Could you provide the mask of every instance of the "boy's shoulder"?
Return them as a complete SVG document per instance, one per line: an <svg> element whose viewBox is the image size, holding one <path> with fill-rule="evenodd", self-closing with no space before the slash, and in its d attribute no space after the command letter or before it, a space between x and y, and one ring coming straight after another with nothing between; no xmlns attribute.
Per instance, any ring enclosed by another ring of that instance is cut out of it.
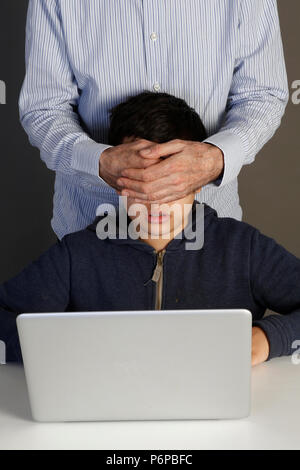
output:
<svg viewBox="0 0 300 470"><path fill-rule="evenodd" d="M220 217L218 216L214 218L214 223L210 223L211 230L210 235L212 240L219 242L224 241L229 245L242 246L254 249L255 250L259 248L261 250L274 247L275 245L279 246L278 242L271 236L265 234L258 228L244 221L242 221L229 217Z"/></svg>
<svg viewBox="0 0 300 470"><path fill-rule="evenodd" d="M220 234L220 236L232 236L236 235L239 236L252 237L256 234L260 233L259 229L248 223L231 217L223 217L219 216L215 210L213 210L211 219L207 225L207 230L213 230L216 234Z"/></svg>
<svg viewBox="0 0 300 470"><path fill-rule="evenodd" d="M85 249L93 247L95 245L97 245L97 249L99 250L107 248L107 244L105 239L103 240L99 239L97 235L96 229L97 227L98 217L94 222L84 229L68 234L63 237L61 241L62 243L66 244L69 249L73 249L77 248Z"/></svg>

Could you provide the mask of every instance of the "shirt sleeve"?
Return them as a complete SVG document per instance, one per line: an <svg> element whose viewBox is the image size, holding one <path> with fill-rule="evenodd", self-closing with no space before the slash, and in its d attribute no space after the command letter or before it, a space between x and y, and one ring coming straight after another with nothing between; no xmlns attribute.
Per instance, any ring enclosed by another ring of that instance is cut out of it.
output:
<svg viewBox="0 0 300 470"><path fill-rule="evenodd" d="M239 23L237 34L237 51L232 82L223 123L220 131L204 141L215 145L223 151L225 164L223 177L217 180L214 185L223 186L229 183L237 177L243 165L252 163L256 155L266 143L274 134L281 122L289 96L288 84L282 42L277 4L276 0L241 0L240 4Z"/></svg>
<svg viewBox="0 0 300 470"><path fill-rule="evenodd" d="M267 316L259 320L253 320L253 326L259 326L265 333L269 341L270 349L268 360L273 358L292 354L295 342L300 340L300 260L277 243L272 239L262 234L257 230L253 235L250 259L250 282L252 294L256 302L265 309L270 309L280 314Z"/></svg>
<svg viewBox="0 0 300 470"><path fill-rule="evenodd" d="M102 152L110 146L93 141L81 126L79 116L76 110L79 98L79 92L75 77L70 64L66 48L60 14L59 2L55 0L29 0L26 28L26 73L19 100L20 119L32 145L40 149L41 157L49 169L70 174L80 172L84 178L97 184L107 184L99 175L99 162Z"/></svg>
<svg viewBox="0 0 300 470"><path fill-rule="evenodd" d="M25 268L20 274L8 281L0 285L0 339L6 346L7 361L22 361L16 322L17 315L24 313L47 313L62 312L66 311L70 301L70 265L69 252L64 238L63 241L58 243L53 246L38 259Z"/></svg>

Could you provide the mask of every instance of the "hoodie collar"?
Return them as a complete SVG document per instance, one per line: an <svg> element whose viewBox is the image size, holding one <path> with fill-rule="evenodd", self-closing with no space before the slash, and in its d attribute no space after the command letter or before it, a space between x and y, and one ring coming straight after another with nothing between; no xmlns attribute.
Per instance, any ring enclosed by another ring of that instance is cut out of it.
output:
<svg viewBox="0 0 300 470"><path fill-rule="evenodd" d="M155 249L140 239L136 239L132 238L128 230L130 224L132 220L128 215L123 207L122 210L122 218L120 218L120 209L116 210L116 229L113 235L108 235L106 231L110 220L113 225L115 222L115 214L110 215L110 214L98 216L91 225L86 229L95 232L96 236L100 239L99 235L101 235L101 239L107 240L108 242L120 245L129 245L136 249L137 249L151 253L156 253ZM197 219L201 218L201 210L204 210L204 233L210 221L217 217L217 212L212 208L206 204L195 200L192 207L187 224L184 230L179 233L175 238L170 241L166 247L167 252L180 250L184 250L187 243L192 243L196 241L196 236L200 237L199 229L203 232L203 224L201 224L196 233ZM104 219L106 219L105 226L105 230L98 224Z"/></svg>

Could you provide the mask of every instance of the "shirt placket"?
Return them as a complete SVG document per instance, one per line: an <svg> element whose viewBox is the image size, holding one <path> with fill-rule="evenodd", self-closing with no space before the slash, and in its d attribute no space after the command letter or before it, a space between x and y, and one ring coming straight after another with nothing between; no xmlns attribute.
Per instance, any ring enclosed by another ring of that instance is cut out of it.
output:
<svg viewBox="0 0 300 470"><path fill-rule="evenodd" d="M166 24L166 4L164 0L143 0L144 30L144 39L146 67L146 72L147 88L152 91L160 92L163 91L166 82L165 77L166 55L167 51L166 44L165 28Z"/></svg>

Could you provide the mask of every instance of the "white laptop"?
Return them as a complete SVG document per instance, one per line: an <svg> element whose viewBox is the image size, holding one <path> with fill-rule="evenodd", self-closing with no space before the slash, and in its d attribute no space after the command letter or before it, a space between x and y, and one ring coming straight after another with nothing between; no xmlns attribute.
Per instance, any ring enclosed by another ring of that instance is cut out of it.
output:
<svg viewBox="0 0 300 470"><path fill-rule="evenodd" d="M18 316L17 322L33 418L41 422L128 420L178 420L242 418L248 416L250 411L251 346L252 316L248 310L183 310L151 311L136 311L82 313L26 314Z"/></svg>

